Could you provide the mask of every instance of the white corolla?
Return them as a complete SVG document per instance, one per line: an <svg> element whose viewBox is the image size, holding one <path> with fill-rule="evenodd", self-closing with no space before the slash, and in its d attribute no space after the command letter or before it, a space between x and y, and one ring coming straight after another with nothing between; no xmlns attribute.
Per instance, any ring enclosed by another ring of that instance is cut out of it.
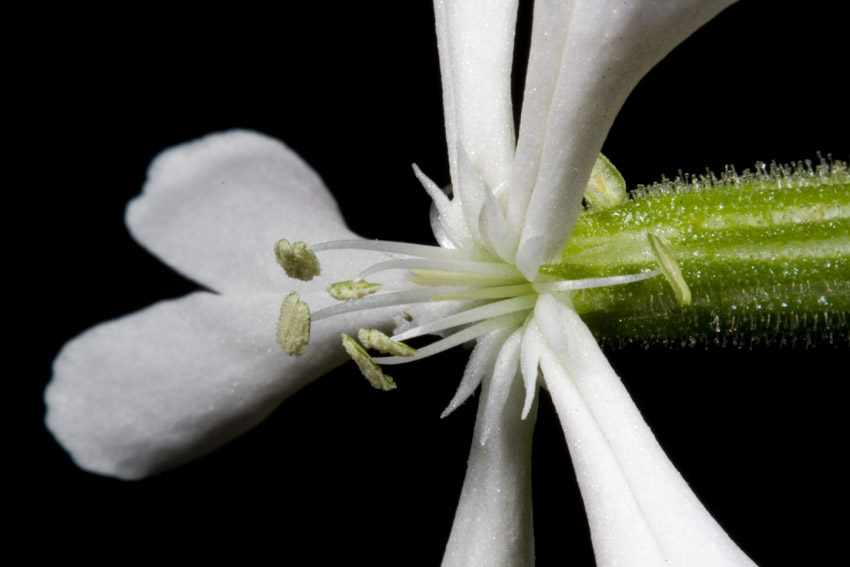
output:
<svg viewBox="0 0 850 567"><path fill-rule="evenodd" d="M383 367L415 361L459 344L477 341L448 414L481 386L478 416L466 478L444 565L532 565L534 560L530 490L530 453L538 387L549 390L563 426L586 507L598 565L720 566L753 564L705 510L663 452L569 299L571 290L657 276L658 271L613 278L563 281L539 273L540 265L558 258L582 207L582 198L607 130L634 84L666 53L730 2L726 0L536 1L519 137L515 136L510 87L517 0L437 1L435 5L451 176L450 192L415 171L433 200L431 220L439 247L363 240L346 229L339 210L316 174L282 143L242 130L218 134L163 152L152 164L143 194L130 204L126 220L135 238L169 265L212 290L165 302L89 330L67 344L58 357L47 394L47 425L83 469L129 479L142 478L203 455L259 423L286 397L344 360L349 352L375 387L394 388ZM440 337L416 351L401 341L427 335ZM274 260L273 246L279 263L302 281L287 278ZM382 350L390 355L372 358L367 349Z"/></svg>

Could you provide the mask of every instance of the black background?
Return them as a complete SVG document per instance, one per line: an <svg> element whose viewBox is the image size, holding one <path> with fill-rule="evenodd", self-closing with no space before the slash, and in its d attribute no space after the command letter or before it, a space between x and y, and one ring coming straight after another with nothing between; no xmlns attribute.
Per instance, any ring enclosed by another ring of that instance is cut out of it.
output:
<svg viewBox="0 0 850 567"><path fill-rule="evenodd" d="M266 559L285 565L365 561L372 565L438 565L447 539L464 474L476 406L470 402L444 421L438 418L458 384L466 354L460 349L396 371L399 390L387 395L371 389L349 363L292 397L263 425L206 458L145 481L127 483L80 472L43 427L41 391L49 379L51 361L64 342L94 324L196 289L134 243L123 226L123 206L140 190L148 162L163 148L218 130L244 126L283 139L317 170L337 197L352 229L367 237L429 243L428 199L409 170L413 161L440 184L448 181L436 45L429 2L386 9L364 4L289 8L284 16L237 5L225 11L182 14L144 10L102 14L68 10L33 28L14 56L13 114L25 125L8 166L23 176L13 184L11 220L25 220L8 247L24 278L14 284L23 317L12 360L24 359L26 370L11 377L25 392L9 401L20 414L8 438L23 451L5 467L22 478L13 491L27 503L16 512L18 530L40 532L46 545L35 552L106 561L129 556L199 560L237 552L243 561ZM746 552L762 565L824 565L843 548L843 529L830 514L846 506L845 439L848 346L812 348L695 349L633 348L610 352L611 360L665 449L707 507ZM848 159L845 19L827 2L808 2L801 8L751 0L734 6L696 34L651 72L627 102L603 149L632 185L734 163L740 170L758 161L812 159L818 151ZM589 536L562 433L548 398L543 394L534 447L535 527L538 565L593 565Z"/></svg>

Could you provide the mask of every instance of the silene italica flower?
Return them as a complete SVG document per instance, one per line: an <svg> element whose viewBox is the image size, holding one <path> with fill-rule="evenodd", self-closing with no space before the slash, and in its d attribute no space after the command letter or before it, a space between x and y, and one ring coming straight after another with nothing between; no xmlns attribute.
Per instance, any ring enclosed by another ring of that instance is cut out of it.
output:
<svg viewBox="0 0 850 567"><path fill-rule="evenodd" d="M467 473L443 565L532 565L534 563L530 484L531 444L540 387L552 396L573 460L599 565L720 566L753 564L704 508L663 451L596 342L598 337L675 340L701 333L727 337L764 330L771 320L746 314L775 312L774 331L792 328L799 313L824 312L826 330L846 331L850 207L846 166L840 162L805 164L668 183L627 195L624 179L599 151L618 110L637 81L671 49L730 3L726 0L536 2L521 118L517 134L510 91L517 0L434 2L452 183L442 188L414 165L414 173L430 196L435 246L363 239L347 230L335 203L316 174L282 143L248 130L218 133L164 152L152 163L144 192L128 207L127 222L135 237L166 262L209 289L95 327L69 342L59 355L47 394L47 425L82 468L124 479L143 478L206 454L265 419L284 398L350 357L374 388L392 391L405 365L464 344L474 344L455 396L442 413L445 417L481 390ZM764 295L794 298L795 305L765 302Z"/></svg>

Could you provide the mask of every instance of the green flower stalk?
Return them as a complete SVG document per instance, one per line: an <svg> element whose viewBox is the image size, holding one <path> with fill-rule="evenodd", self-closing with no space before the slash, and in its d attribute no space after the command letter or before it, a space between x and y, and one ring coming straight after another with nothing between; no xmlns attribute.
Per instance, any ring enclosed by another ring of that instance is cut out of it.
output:
<svg viewBox="0 0 850 567"><path fill-rule="evenodd" d="M659 277L624 285L574 291L573 304L597 337L609 342L656 341L689 344L700 342L745 345L754 342L847 341L850 306L850 173L844 161L821 160L816 166L806 161L784 166L760 164L738 175L731 167L718 178L713 175L685 177L635 189L630 200L603 210L591 208L582 213L558 263L544 266L541 272L564 279L606 277L645 271L658 265L645 235L663 235L693 297L689 305L682 305L669 285Z"/></svg>

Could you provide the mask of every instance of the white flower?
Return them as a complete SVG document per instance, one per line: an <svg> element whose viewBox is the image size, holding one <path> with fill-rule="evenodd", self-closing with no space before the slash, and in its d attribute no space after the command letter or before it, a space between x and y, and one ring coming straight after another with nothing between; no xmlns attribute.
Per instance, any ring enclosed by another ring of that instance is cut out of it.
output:
<svg viewBox="0 0 850 567"><path fill-rule="evenodd" d="M449 201L430 185L439 214L434 230L442 245L458 247L462 271L473 261L487 260L540 285L518 316L497 320L492 312L468 366L455 405L484 383L469 468L445 562L449 565L530 564L533 560L529 483L530 440L539 367L562 421L585 501L599 565L751 565L706 512L663 453L577 314L537 277L539 264L559 254L578 213L586 179L613 118L633 85L662 56L727 2L634 3L538 3L519 141L515 152L509 84L515 2L437 3L437 20L454 199ZM94 328L66 345L56 362L55 376L47 394L49 427L83 468L125 478L145 477L208 452L264 419L284 398L343 359L338 333L366 327L386 328L400 309L391 307L338 314L315 323L309 347L302 358L283 357L273 339L282 292L296 289L314 312L333 303L323 290L329 283L354 277L386 257L379 251L323 251L323 275L307 284L284 283L269 250L278 237L313 242L357 238L345 228L336 206L314 173L282 144L256 134L235 132L211 137L164 153L152 166L144 194L131 205L126 220L137 239L168 263L219 294L200 292ZM441 320L442 309L415 310L414 325Z"/></svg>

